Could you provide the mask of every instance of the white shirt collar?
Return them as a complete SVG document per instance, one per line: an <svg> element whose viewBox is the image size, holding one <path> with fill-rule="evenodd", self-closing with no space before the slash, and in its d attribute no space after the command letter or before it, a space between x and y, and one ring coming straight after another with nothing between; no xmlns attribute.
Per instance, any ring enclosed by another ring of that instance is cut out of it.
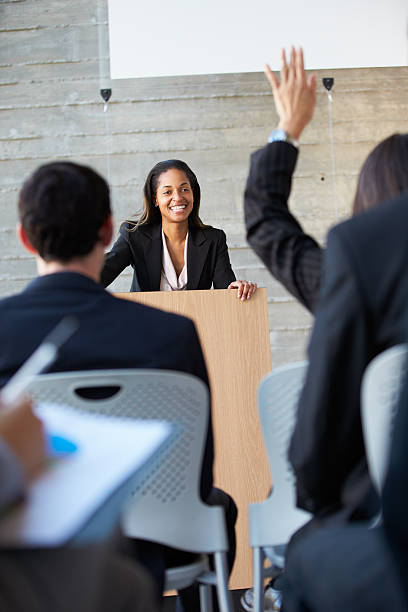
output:
<svg viewBox="0 0 408 612"><path fill-rule="evenodd" d="M165 236L162 229L162 242L163 246L162 257L162 266L160 288L161 291L172 291L185 290L187 283L187 255L188 233L187 233L185 242L184 253L184 266L178 278L168 250Z"/></svg>

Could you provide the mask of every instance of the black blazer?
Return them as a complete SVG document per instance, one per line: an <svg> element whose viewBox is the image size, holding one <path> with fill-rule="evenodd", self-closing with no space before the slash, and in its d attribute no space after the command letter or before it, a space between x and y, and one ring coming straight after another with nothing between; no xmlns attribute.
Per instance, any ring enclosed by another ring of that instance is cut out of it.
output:
<svg viewBox="0 0 408 612"><path fill-rule="evenodd" d="M307 308L313 312L317 302L322 272L322 249L314 239L305 233L297 220L291 213L288 207L288 199L290 195L292 176L295 169L298 153L296 147L286 142L274 142L251 154L250 169L245 190L244 207L248 242L274 277Z"/></svg>
<svg viewBox="0 0 408 612"><path fill-rule="evenodd" d="M209 384L204 358L194 324L190 319L133 302L117 298L86 276L71 272L61 272L38 277L28 285L22 293L0 300L0 388L10 378L63 316L72 315L78 319L79 328L59 351L58 356L50 371L64 371L121 368L153 368L175 370L193 374ZM202 465L201 496L206 499L212 487L213 439L210 414L207 441Z"/></svg>
<svg viewBox="0 0 408 612"><path fill-rule="evenodd" d="M121 225L119 236L112 249L105 257L105 263L101 275L101 283L106 287L130 264L135 270L130 291L160 291L160 286L162 263L162 247L161 224L143 225L132 231L128 231L134 226L126 222ZM229 259L225 233L219 229L209 227L204 229L190 228L189 233L187 252L187 290L210 289L213 285L215 289L225 289L235 278Z"/></svg>
<svg viewBox="0 0 408 612"><path fill-rule="evenodd" d="M304 388L299 402L298 417L290 447L289 455L297 477L297 497L299 506L319 516L335 515L346 520L367 518L376 510L376 503L367 468L360 415L360 388L363 373L369 362L383 350L407 339L406 326L408 308L408 196L405 195L342 223L330 231L326 249L324 278L313 331L309 347L309 367Z"/></svg>

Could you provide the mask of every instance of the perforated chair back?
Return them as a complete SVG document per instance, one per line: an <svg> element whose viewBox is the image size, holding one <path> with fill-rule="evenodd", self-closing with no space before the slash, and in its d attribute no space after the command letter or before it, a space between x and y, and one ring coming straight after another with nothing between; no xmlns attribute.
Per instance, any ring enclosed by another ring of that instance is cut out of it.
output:
<svg viewBox="0 0 408 612"><path fill-rule="evenodd" d="M194 376L182 373L160 370L124 369L81 372L54 373L38 376L31 385L29 391L35 399L69 405L81 410L128 418L169 420L179 427L178 437L163 446L156 461L145 469L143 479L134 492L135 502L130 499L123 514L122 526L127 536L150 540L185 550L200 552L227 551L224 514L222 508L204 506L199 497L199 489L203 451L207 432L209 413L209 394L206 385ZM111 396L100 398L108 392ZM100 399L89 399L90 395Z"/></svg>
<svg viewBox="0 0 408 612"><path fill-rule="evenodd" d="M408 351L408 344L401 344L386 350L372 360L367 367L363 377L361 391L361 415L365 447L369 470L373 483L377 490L381 494L387 470L394 419L396 415L401 388L406 370L406 363Z"/></svg>
<svg viewBox="0 0 408 612"><path fill-rule="evenodd" d="M287 457L288 448L292 432L295 424L298 400L302 389L307 368L307 362L301 362L278 368L264 377L260 384L258 394L259 414L272 477L273 487L270 497L266 501L250 505L250 534L251 546L276 546L287 542L294 531L307 521L310 515L306 512L296 508L295 487L294 475Z"/></svg>

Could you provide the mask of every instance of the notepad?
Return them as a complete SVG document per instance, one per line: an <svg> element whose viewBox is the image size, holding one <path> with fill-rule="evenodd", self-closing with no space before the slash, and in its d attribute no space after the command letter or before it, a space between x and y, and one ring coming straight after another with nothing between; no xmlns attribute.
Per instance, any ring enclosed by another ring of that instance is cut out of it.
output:
<svg viewBox="0 0 408 612"><path fill-rule="evenodd" d="M26 498L23 502L11 508L0 520L0 546L30 547L35 546L59 546L65 544L79 532L89 520L113 494L138 473L171 434L172 426L165 422L119 418L79 412L71 408L44 403L36 407L37 414L43 420L47 436L68 452L51 453L46 466L29 486ZM130 495L125 486L123 495Z"/></svg>

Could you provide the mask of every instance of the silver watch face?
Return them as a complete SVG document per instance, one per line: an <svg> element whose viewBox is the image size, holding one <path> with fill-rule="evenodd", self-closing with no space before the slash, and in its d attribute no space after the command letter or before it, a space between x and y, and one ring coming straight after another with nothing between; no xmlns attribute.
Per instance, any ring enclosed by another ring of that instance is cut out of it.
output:
<svg viewBox="0 0 408 612"><path fill-rule="evenodd" d="M284 141L288 141L288 135L284 130L280 129L275 129L270 135L268 140L269 142Z"/></svg>
<svg viewBox="0 0 408 612"><path fill-rule="evenodd" d="M278 128L274 130L273 130L268 139L269 144L270 143L279 141L284 142L286 142L292 145L297 148L298 148L299 144L297 140L292 137L287 133L283 130Z"/></svg>

